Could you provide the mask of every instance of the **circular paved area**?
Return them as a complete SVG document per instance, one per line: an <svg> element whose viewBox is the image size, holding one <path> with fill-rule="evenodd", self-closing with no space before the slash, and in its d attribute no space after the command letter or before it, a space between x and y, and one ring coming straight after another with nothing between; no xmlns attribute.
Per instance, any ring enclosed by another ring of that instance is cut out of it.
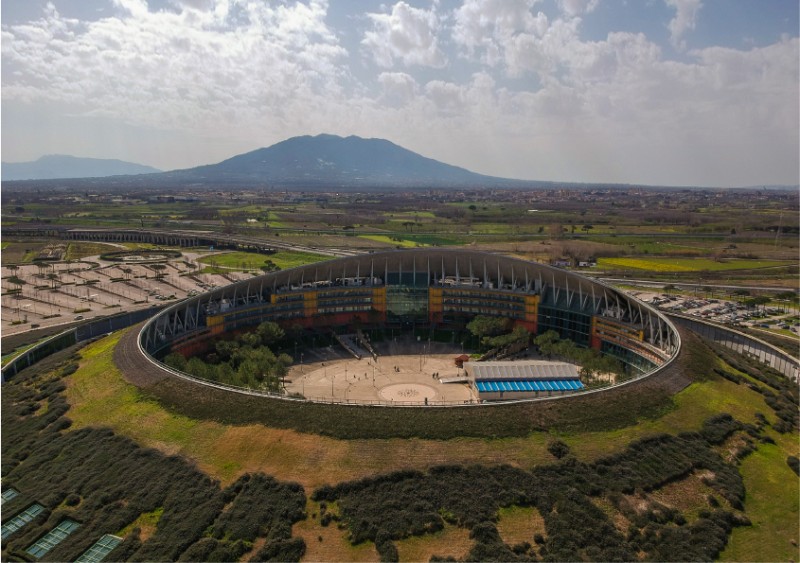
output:
<svg viewBox="0 0 800 563"><path fill-rule="evenodd" d="M436 390L429 386L415 383L401 383L388 385L379 389L378 394L384 400L394 402L394 401L405 402L416 402L423 403L427 400L432 401L437 399L437 394Z"/></svg>

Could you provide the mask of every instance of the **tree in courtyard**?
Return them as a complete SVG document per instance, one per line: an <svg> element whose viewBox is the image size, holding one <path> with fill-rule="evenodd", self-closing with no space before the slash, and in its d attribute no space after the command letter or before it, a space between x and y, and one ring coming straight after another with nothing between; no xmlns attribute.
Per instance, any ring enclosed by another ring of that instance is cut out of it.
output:
<svg viewBox="0 0 800 563"><path fill-rule="evenodd" d="M256 330L256 334L259 336L261 343L266 346L270 346L282 340L285 336L285 331L277 324L269 321L260 324Z"/></svg>
<svg viewBox="0 0 800 563"><path fill-rule="evenodd" d="M482 315L478 315L469 322L466 328L475 336L482 340L482 338L496 336L502 334L508 331L511 322L510 319Z"/></svg>
<svg viewBox="0 0 800 563"><path fill-rule="evenodd" d="M498 335L493 337L484 337L483 342L492 348L497 348L514 347L518 349L526 347L530 340L530 333L524 326L516 326L511 333Z"/></svg>
<svg viewBox="0 0 800 563"><path fill-rule="evenodd" d="M559 333L551 329L539 335L534 339L534 343L539 349L540 353L550 358L556 352L555 348L560 339Z"/></svg>

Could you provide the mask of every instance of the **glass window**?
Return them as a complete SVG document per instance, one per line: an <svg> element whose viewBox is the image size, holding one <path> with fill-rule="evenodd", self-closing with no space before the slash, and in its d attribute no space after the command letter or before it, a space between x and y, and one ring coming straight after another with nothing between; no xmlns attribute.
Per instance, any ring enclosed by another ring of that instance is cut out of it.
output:
<svg viewBox="0 0 800 563"><path fill-rule="evenodd" d="M2 492L0 499L0 505L18 496L19 492L13 488L8 488Z"/></svg>
<svg viewBox="0 0 800 563"><path fill-rule="evenodd" d="M69 519L64 519L55 528L46 534L26 550L26 552L36 558L40 558L72 533L76 529L81 525L79 523Z"/></svg>
<svg viewBox="0 0 800 563"><path fill-rule="evenodd" d="M99 563L122 542L122 538L109 534L103 536L84 553L77 559L75 563Z"/></svg>
<svg viewBox="0 0 800 563"><path fill-rule="evenodd" d="M2 530L1 535L3 539L17 531L31 521L43 511L44 507L37 503L35 503L13 518L8 522L2 525Z"/></svg>

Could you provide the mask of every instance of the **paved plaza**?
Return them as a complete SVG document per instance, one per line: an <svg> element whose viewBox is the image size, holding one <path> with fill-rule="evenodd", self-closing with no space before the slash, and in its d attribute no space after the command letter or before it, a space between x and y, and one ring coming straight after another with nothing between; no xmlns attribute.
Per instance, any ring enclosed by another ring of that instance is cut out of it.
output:
<svg viewBox="0 0 800 563"><path fill-rule="evenodd" d="M421 353L412 353L380 355L377 360L367 357L360 359L342 357L332 349L309 350L304 357L315 356L313 361L295 365L291 368L286 385L287 392L300 394L312 400L376 404L415 404L419 405L452 404L477 401L477 397L466 383L441 383L441 380L464 376L464 370L455 366L454 358L460 354L460 348L447 352L441 350L446 346L438 345L435 353L426 353L429 344L407 345L402 348L418 347ZM326 354L330 357L326 360L319 357Z"/></svg>

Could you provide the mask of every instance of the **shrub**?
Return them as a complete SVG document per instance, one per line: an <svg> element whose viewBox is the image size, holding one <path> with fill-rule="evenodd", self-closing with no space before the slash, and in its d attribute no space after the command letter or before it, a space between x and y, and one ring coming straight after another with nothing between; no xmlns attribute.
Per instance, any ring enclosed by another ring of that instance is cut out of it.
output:
<svg viewBox="0 0 800 563"><path fill-rule="evenodd" d="M568 445L562 441L557 439L549 441L547 448L548 452L558 459L560 459L564 457L570 453L570 449Z"/></svg>
<svg viewBox="0 0 800 563"><path fill-rule="evenodd" d="M306 552L306 546L305 541L301 538L293 538L291 539L269 542L261 549L251 561L298 562Z"/></svg>

